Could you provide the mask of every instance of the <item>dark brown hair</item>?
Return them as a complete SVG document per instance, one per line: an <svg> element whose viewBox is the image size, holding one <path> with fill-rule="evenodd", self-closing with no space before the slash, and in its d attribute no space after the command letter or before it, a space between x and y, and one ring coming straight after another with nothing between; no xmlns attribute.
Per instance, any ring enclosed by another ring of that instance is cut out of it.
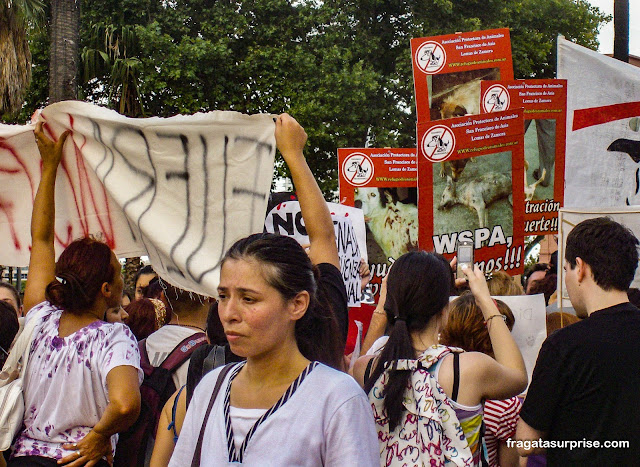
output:
<svg viewBox="0 0 640 467"><path fill-rule="evenodd" d="M63 251L56 264L55 271L56 279L47 285L45 295L48 301L55 306L71 313L77 313L87 309L93 304L104 283L112 283L115 276L115 271L111 262L113 253L105 243L91 238L86 237L74 241Z"/></svg>
<svg viewBox="0 0 640 467"><path fill-rule="evenodd" d="M147 337L158 329L156 313L154 304L149 299L143 298L132 302L124 308L128 315L128 316L124 321L129 327L138 341Z"/></svg>
<svg viewBox="0 0 640 467"><path fill-rule="evenodd" d="M11 304L0 300L0 346L4 351L0 351L0 369L8 357L5 352L8 353L12 343L19 329L19 324L16 312Z"/></svg>
<svg viewBox="0 0 640 467"><path fill-rule="evenodd" d="M557 286L557 275L548 273L545 277L541 279L533 281L530 286L528 295L532 295L541 293L544 294L545 301L545 305L549 305L549 300L550 298L556 290Z"/></svg>
<svg viewBox="0 0 640 467"><path fill-rule="evenodd" d="M343 350L336 318L323 291L318 289L317 282L319 275L318 269L314 267L305 251L296 240L289 237L265 233L251 235L236 242L229 250L223 259L223 263L229 259L240 260L254 260L263 265L264 279L272 287L277 290L285 300L290 300L303 291L308 291L310 298L309 305L303 317L295 322L295 337L300 352L309 360L316 360L338 369L343 367Z"/></svg>

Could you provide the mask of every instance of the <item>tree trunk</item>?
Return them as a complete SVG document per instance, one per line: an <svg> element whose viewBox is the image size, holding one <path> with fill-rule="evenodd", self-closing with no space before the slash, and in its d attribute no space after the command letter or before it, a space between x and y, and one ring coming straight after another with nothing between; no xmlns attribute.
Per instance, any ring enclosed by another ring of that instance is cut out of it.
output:
<svg viewBox="0 0 640 467"><path fill-rule="evenodd" d="M21 22L16 15L16 7L9 8L4 1L0 3L0 115L18 111L22 106L24 92L28 86L31 78L31 55L25 29L26 25Z"/></svg>
<svg viewBox="0 0 640 467"><path fill-rule="evenodd" d="M137 272L140 268L142 264L140 257L133 257L131 258L126 258L125 262L123 275L125 287L125 290L129 291L133 293L135 290L135 286L134 279Z"/></svg>
<svg viewBox="0 0 640 467"><path fill-rule="evenodd" d="M50 27L51 43L51 50L49 76L49 90L50 104L61 101L77 99L78 50L80 11L80 3L76 0L51 0L51 23Z"/></svg>

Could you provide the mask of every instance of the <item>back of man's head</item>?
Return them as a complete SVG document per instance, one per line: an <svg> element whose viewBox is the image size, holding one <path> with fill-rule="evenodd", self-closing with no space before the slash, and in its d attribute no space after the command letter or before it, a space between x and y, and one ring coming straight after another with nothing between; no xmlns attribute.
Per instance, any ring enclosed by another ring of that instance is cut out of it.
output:
<svg viewBox="0 0 640 467"><path fill-rule="evenodd" d="M204 309L208 311L209 305L209 298L177 287L165 282L163 285L164 298L165 304L169 313L174 313L178 315L187 314L194 311L200 311Z"/></svg>
<svg viewBox="0 0 640 467"><path fill-rule="evenodd" d="M565 259L573 270L576 264L576 258L580 257L591 269L595 283L604 290L613 290L626 291L633 280L638 263L638 247L640 243L631 230L607 217L600 217L586 220L576 225L567 237L565 252Z"/></svg>

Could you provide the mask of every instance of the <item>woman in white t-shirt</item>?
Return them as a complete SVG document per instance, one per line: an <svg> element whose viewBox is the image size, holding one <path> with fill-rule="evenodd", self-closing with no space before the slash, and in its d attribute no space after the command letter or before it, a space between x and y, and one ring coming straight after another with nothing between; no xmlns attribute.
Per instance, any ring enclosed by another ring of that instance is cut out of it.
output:
<svg viewBox="0 0 640 467"><path fill-rule="evenodd" d="M269 234L255 234L235 243L223 258L219 288L219 315L232 352L248 360L236 365L225 375L209 416L205 416L220 369L207 374L195 389L170 465L179 466L190 465L195 457L202 465L218 466L222 465L373 466L378 464L377 441L372 417L366 396L354 380L344 373L320 362L341 366L342 352L335 317L319 304L317 293L317 270L312 264L329 263L329 269L339 274L337 250L330 214L302 154L307 135L294 119L285 114L276 120L276 143L296 181L299 199L311 244L309 254L292 238ZM203 433L200 453L197 448L201 429Z"/></svg>
<svg viewBox="0 0 640 467"><path fill-rule="evenodd" d="M140 405L139 385L142 379L137 342L128 328L121 323L108 323L102 320L107 310L121 305L123 286L120 263L106 244L90 238L84 238L71 242L56 262L54 254L55 184L56 174L68 132L63 133L55 143L45 136L40 121L35 132L42 159L42 176L34 203L31 226L32 242L29 271L24 300L27 321L38 320L33 334L23 388L25 403L24 426L14 441L9 466L58 465L108 466L112 460L117 433L126 429L136 420Z"/></svg>

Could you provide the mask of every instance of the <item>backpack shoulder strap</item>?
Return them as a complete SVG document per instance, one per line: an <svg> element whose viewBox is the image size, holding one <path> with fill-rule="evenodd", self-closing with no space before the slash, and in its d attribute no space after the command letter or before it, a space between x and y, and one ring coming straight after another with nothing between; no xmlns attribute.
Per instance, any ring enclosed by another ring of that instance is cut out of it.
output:
<svg viewBox="0 0 640 467"><path fill-rule="evenodd" d="M146 339L142 339L138 344L139 351L140 355L140 362L141 368L146 376L152 373L154 368L151 364L146 347Z"/></svg>
<svg viewBox="0 0 640 467"><path fill-rule="evenodd" d="M225 358L225 346L215 345L211 350L203 362L203 366L202 377L210 371L226 363Z"/></svg>
<svg viewBox="0 0 640 467"><path fill-rule="evenodd" d="M162 363L160 367L170 371L173 371L189 359L194 350L207 342L205 333L199 332L184 339L176 346Z"/></svg>

